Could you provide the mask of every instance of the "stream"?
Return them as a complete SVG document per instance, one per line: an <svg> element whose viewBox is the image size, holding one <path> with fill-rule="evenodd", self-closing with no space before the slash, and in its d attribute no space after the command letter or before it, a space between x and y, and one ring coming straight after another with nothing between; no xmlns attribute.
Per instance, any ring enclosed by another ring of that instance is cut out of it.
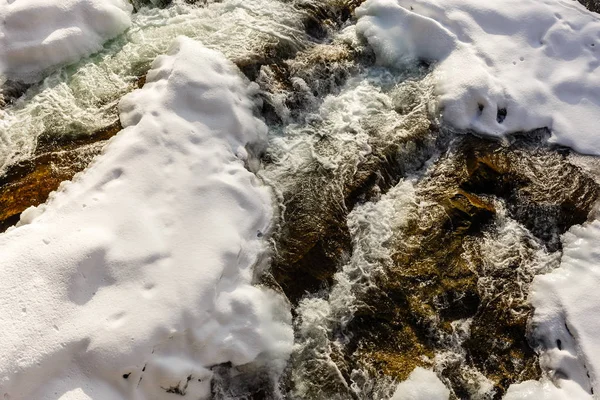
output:
<svg viewBox="0 0 600 400"><path fill-rule="evenodd" d="M284 374L275 381L264 378L266 371L228 365L215 366L212 393L214 399L388 399L417 366L433 370L456 399L501 399L510 385L551 373L538 360L544 348L531 325L532 308L527 299L533 277L559 267L562 250L560 235L586 219L600 193L600 167L594 157L585 157L546 143L549 133L543 130L513 135L506 141L483 138L445 126L436 105L432 65L414 62L401 70L381 67L366 42L356 35L353 11L362 2L354 0L231 0L195 2L176 0L171 4L137 4L132 27L97 54L47 75L41 82L25 86L5 81L4 104L0 111L0 206L12 211L2 214L9 227L26 207L38 204L65 179L84 169L100 153L106 140L120 130L117 105L121 97L142 85L153 58L166 52L175 37L186 35L226 55L253 84L258 114L269 126L268 144L250 150L256 157L248 166L271 189L277 207L274 228L269 237L270 257L262 268L257 268L255 282L284 293L292 310L295 345ZM47 188L33 196L28 188L34 183Z"/></svg>

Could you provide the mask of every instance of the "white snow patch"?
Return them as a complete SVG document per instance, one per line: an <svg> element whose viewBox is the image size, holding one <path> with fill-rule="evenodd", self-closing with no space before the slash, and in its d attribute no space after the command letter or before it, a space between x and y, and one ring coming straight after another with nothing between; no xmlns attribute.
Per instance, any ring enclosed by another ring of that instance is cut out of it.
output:
<svg viewBox="0 0 600 400"><path fill-rule="evenodd" d="M502 400L592 400L591 396L573 381L563 381L559 388L549 380L545 379L541 381L527 381L517 384L511 385Z"/></svg>
<svg viewBox="0 0 600 400"><path fill-rule="evenodd" d="M49 68L73 62L83 57L99 51L106 40L113 38L128 28L131 24L130 15L132 7L126 0L0 0L0 73L8 78L29 81L33 81L39 78L39 74Z"/></svg>
<svg viewBox="0 0 600 400"><path fill-rule="evenodd" d="M238 365L254 362L281 371L290 352L293 339L289 309L283 299L272 291L251 285L254 266L264 251L265 243L259 237L268 230L272 215L270 192L244 167L245 145L265 140L266 126L253 116L250 95L254 89L243 82L236 67L220 54L190 39L178 38L168 55L156 58L144 88L127 95L120 104L122 124L127 127L108 144L104 153L89 169L55 193L47 205L25 211L20 226L0 236L0 398L15 400L118 399L162 400L182 397L166 390L176 388L197 400L210 396L211 366L227 362Z"/></svg>
<svg viewBox="0 0 600 400"><path fill-rule="evenodd" d="M554 379L561 388L567 383L576 383L582 393L591 399L592 389L598 391L600 380L600 319L598 315L600 308L600 239L600 220L595 220L584 225L571 228L563 237L563 254L560 267L549 274L536 277L532 285L531 301L535 309L533 320L534 336L541 341L543 350L541 358L541 366L551 372ZM586 398L585 396L576 397L572 395L564 397L569 399Z"/></svg>
<svg viewBox="0 0 600 400"><path fill-rule="evenodd" d="M396 67L409 60L422 59L439 62L435 71L438 83L439 103L445 120L460 129L471 129L481 133L494 136L546 127L552 131L552 141L575 149L580 152L600 155L600 136L597 123L600 112L600 23L598 15L588 11L576 1L550 0L367 0L356 12L358 18L357 31L367 39L376 52L379 62Z"/></svg>
<svg viewBox="0 0 600 400"><path fill-rule="evenodd" d="M407 380L400 383L391 399L392 400L449 400L450 392L433 371L418 367L412 371Z"/></svg>

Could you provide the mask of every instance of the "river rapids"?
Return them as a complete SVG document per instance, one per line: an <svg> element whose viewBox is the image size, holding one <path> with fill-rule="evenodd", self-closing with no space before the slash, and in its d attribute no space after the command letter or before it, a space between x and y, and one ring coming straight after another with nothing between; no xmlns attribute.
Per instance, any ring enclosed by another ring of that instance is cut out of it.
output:
<svg viewBox="0 0 600 400"><path fill-rule="evenodd" d="M515 133L502 139L477 136L475 132L456 130L444 122L436 100L434 65L424 61L393 68L380 65L367 41L357 34L355 11L361 0L264 0L134 1L133 25L96 54L46 75L37 84L4 81L0 103L0 229L5 230L16 223L25 208L43 203L59 185L87 167L102 150L106 142L121 129L117 104L124 95L143 85L152 60L165 53L176 36L185 35L219 51L236 64L251 87L257 107L254 113L268 125L267 145L252 147L246 167L271 189L276 206L274 227L267 237L270 252L255 268L254 285L273 289L285 296L293 317L294 347L283 373L274 375L261 363L237 366L229 364L214 365L210 396L215 399L389 399L417 367L433 371L455 399L502 399L510 385L558 374L541 356L556 344L545 342L532 319L534 310L528 299L533 278L558 268L562 255L561 235L593 214L600 194L600 164L596 159L550 143L548 130ZM581 383L592 391L592 381Z"/></svg>

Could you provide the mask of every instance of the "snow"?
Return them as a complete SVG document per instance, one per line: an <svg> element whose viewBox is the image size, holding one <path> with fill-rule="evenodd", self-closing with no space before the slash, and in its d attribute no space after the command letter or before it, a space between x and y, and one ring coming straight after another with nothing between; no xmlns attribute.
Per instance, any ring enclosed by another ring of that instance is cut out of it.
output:
<svg viewBox="0 0 600 400"><path fill-rule="evenodd" d="M358 17L357 32L367 40L376 53L379 63L392 67L400 67L416 60L433 61L439 107L445 121L458 128L498 137L512 133L546 127L551 131L551 142L570 147L582 153L600 155L600 135L597 128L600 109L600 18L574 1L552 0L513 0L491 1L469 0L367 0L356 12ZM532 285L530 300L535 310L532 322L532 335L540 344L540 363L547 375L539 381L529 381L511 386L505 399L591 399L600 388L600 318L596 318L600 305L600 219L573 228L563 236L563 254L559 268L549 274L537 276Z"/></svg>
<svg viewBox="0 0 600 400"><path fill-rule="evenodd" d="M392 400L449 400L450 392L439 379L436 374L432 371L417 367L409 376L407 380L400 383L391 399Z"/></svg>
<svg viewBox="0 0 600 400"><path fill-rule="evenodd" d="M552 132L551 141L588 154L600 155L600 135L597 131L597 117L600 112L600 23L598 15L588 11L576 1L552 0L512 0L492 1L470 0L367 0L356 12L358 19L357 32L366 38L375 51L379 62L388 66L401 67L404 63L419 59L438 62L435 68L440 110L443 114L444 120L460 129L470 129L482 134L501 137L510 133L546 127Z"/></svg>
<svg viewBox="0 0 600 400"><path fill-rule="evenodd" d="M545 378L541 381L527 381L517 384L511 385L502 400L592 400L592 396L581 387L574 382L567 380L562 380L560 388Z"/></svg>
<svg viewBox="0 0 600 400"><path fill-rule="evenodd" d="M600 381L600 341L598 335L600 331L600 320L597 316L600 306L600 243L600 220L597 219L583 225L571 228L563 237L563 254L560 267L551 273L536 277L532 287L531 301L535 309L533 321L534 335L544 343L541 364L547 370L555 371L555 377L562 385L566 381L575 383L586 396L566 396L567 399L589 398L593 388L598 388Z"/></svg>
<svg viewBox="0 0 600 400"><path fill-rule="evenodd" d="M252 364L269 368L275 374L281 371L291 350L293 339L289 307L282 297L269 289L253 286L253 267L265 257L264 233L268 233L272 215L271 194L244 165L248 160L247 146L263 143L267 127L254 117L251 97L256 89L243 81L236 67L220 54L188 38L177 38L169 53L156 59L143 88L128 95L120 102L122 130L90 168L55 193L46 205L26 210L18 227L0 236L0 398L13 400L156 399L181 398L177 393L167 393L168 388L177 388L196 400L210 396L211 366L228 362L235 365Z"/></svg>
<svg viewBox="0 0 600 400"><path fill-rule="evenodd" d="M0 70L0 74L14 80L36 81L44 70L64 64L72 63L101 49L103 43L126 30L131 25L130 14L133 7L125 0L0 0Z"/></svg>

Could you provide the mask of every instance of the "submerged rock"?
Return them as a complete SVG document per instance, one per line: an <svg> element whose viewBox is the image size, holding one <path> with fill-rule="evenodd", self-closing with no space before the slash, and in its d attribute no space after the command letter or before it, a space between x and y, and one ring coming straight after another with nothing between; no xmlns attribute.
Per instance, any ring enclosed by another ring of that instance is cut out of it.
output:
<svg viewBox="0 0 600 400"><path fill-rule="evenodd" d="M445 140L429 118L427 108L423 108L399 121L394 122L377 119L367 122L370 136L364 144L349 141L326 132L327 126L323 126L322 136L311 145L312 156L302 161L299 167L289 170L285 161L271 160L267 157L265 169L260 175L268 182L273 181L282 205L280 230L274 234L275 252L271 272L290 300L295 303L308 292L314 292L332 283L332 278L342 260L347 259L352 250L351 239L345 220L349 212L357 204L379 196L397 183L406 172L420 167L428 158L438 142ZM326 165L322 162L327 159L335 159L334 165ZM396 90L411 90L411 82Z"/></svg>
<svg viewBox="0 0 600 400"><path fill-rule="evenodd" d="M597 13L600 12L600 1L596 0L577 0L589 10Z"/></svg>
<svg viewBox="0 0 600 400"><path fill-rule="evenodd" d="M370 283L357 292L357 308L348 324L333 323L329 336L328 358L303 372L305 381L312 379L310 370L323 377L325 365L334 362L337 379L329 378L314 390L326 392L328 396L348 395L353 371L364 370L375 376L383 375L402 381L418 366L435 367L457 398L475 398L482 395L500 399L510 384L539 377L541 373L536 354L528 342L528 324L531 310L526 300L527 288L534 276L556 266L560 255L559 236L572 225L584 222L599 194L598 184L581 169L573 165L559 152L520 139L510 146L469 136L463 136L455 140L415 185L416 204L411 206L408 219L398 223L390 239L384 244L391 256L378 261L380 268ZM338 253L321 251L324 244L336 249L331 231L345 232L345 216L356 203L351 193L365 188L365 175L389 176L388 184L377 183L382 193L407 174L398 164L385 162L385 156L367 160L345 175L307 181L287 196L293 216L285 221L277 242L279 256L274 265L274 275L292 301L298 302L299 290L316 292L325 281L328 288L339 283L332 276L348 259L352 248L345 247ZM426 129L415 131L415 137L427 138ZM392 146L394 154L401 159L408 157ZM363 200L377 200L379 196L368 196ZM361 238L346 238L346 244ZM427 155L436 147L429 146Z"/></svg>

